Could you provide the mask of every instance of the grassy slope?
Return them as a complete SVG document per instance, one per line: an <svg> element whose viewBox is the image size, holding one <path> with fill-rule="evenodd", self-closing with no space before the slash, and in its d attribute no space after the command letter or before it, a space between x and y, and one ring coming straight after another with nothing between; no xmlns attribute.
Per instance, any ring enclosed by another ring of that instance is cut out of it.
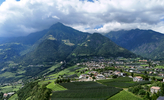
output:
<svg viewBox="0 0 164 100"><path fill-rule="evenodd" d="M58 63L47 69L49 71L45 73L48 74L53 71L57 68L61 66L63 64L59 63Z"/></svg>
<svg viewBox="0 0 164 100"><path fill-rule="evenodd" d="M50 77L54 76L52 77L56 78L60 75L65 75L63 74L67 75L71 75L75 74L75 70L79 69L78 68L77 64L76 66L75 64L74 66L67 68L63 70L58 73L49 75Z"/></svg>
<svg viewBox="0 0 164 100"><path fill-rule="evenodd" d="M15 94L8 99L9 100L18 100L18 96L19 95Z"/></svg>
<svg viewBox="0 0 164 100"><path fill-rule="evenodd" d="M62 86L58 84L54 84L54 82L51 82L48 86L47 84L47 88L51 89L53 91L57 91L68 90Z"/></svg>
<svg viewBox="0 0 164 100"><path fill-rule="evenodd" d="M23 85L19 84L15 87L17 88L12 88L12 86L6 86L0 88L2 89L1 92L6 93L14 91L18 91L19 89L19 88Z"/></svg>
<svg viewBox="0 0 164 100"><path fill-rule="evenodd" d="M108 99L109 100L142 100L142 99L136 96L135 95L124 90L119 93L115 95Z"/></svg>
<svg viewBox="0 0 164 100"><path fill-rule="evenodd" d="M0 77L7 77L5 78L15 77L15 74L17 73L6 72L2 74L0 74Z"/></svg>

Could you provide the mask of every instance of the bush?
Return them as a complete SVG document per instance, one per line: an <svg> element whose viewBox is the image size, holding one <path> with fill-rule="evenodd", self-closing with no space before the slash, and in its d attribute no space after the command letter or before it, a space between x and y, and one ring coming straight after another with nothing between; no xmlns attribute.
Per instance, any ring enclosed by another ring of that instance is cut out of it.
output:
<svg viewBox="0 0 164 100"><path fill-rule="evenodd" d="M113 75L112 78L117 78L118 76L117 75Z"/></svg>
<svg viewBox="0 0 164 100"><path fill-rule="evenodd" d="M146 90L145 92L142 88L140 91L139 89L138 95L145 95L146 94Z"/></svg>

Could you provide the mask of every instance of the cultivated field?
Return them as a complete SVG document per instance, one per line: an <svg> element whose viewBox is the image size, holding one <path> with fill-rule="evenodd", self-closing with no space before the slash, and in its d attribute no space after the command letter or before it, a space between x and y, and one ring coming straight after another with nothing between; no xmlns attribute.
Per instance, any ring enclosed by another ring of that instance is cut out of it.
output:
<svg viewBox="0 0 164 100"><path fill-rule="evenodd" d="M109 100L142 100L142 99L136 96L135 95L124 90L119 93L115 95L108 99Z"/></svg>
<svg viewBox="0 0 164 100"><path fill-rule="evenodd" d="M98 82L108 86L117 87L122 88L126 88L141 84L142 86L142 84L146 84L151 83L149 81L135 82L133 82L133 79L128 77L118 77L120 78L113 79L99 80L96 81Z"/></svg>
<svg viewBox="0 0 164 100"><path fill-rule="evenodd" d="M120 89L112 87L105 86L101 84L99 84L95 82L72 82L70 83L63 83L59 84L62 85L64 87L68 89L69 90L61 91L54 92L51 99L54 100L82 100L103 100L108 98L114 95L123 89Z"/></svg>

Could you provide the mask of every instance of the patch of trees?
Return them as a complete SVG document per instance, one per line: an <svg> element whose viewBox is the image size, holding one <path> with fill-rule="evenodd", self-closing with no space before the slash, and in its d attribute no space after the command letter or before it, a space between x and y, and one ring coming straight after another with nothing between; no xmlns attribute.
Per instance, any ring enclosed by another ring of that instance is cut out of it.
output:
<svg viewBox="0 0 164 100"><path fill-rule="evenodd" d="M143 89L144 88L140 86L142 85L136 85L138 86L131 87L127 90L137 95L145 95L146 93L147 92Z"/></svg>
<svg viewBox="0 0 164 100"><path fill-rule="evenodd" d="M156 82L158 83L153 83L153 87L155 84L155 86L159 86L160 88L160 92L159 90L156 94L156 92L152 93L150 91L150 87L146 85L143 87L140 85L132 87L131 87L127 90L135 94L136 95L141 95L139 96L143 97L144 100L155 100L160 96L164 96L164 83L160 83Z"/></svg>
<svg viewBox="0 0 164 100"><path fill-rule="evenodd" d="M52 90L47 88L47 86L46 88L47 84L45 84L40 87L38 84L38 82L31 82L27 84L17 92L18 96L18 100L27 100L25 99L30 98L32 100L49 100L51 92L52 92Z"/></svg>
<svg viewBox="0 0 164 100"><path fill-rule="evenodd" d="M0 100L3 100L3 97L4 93L2 92L0 92Z"/></svg>
<svg viewBox="0 0 164 100"><path fill-rule="evenodd" d="M66 83L70 82L70 81L69 77L68 79L63 79L65 78L62 79L58 79L54 82L57 83Z"/></svg>

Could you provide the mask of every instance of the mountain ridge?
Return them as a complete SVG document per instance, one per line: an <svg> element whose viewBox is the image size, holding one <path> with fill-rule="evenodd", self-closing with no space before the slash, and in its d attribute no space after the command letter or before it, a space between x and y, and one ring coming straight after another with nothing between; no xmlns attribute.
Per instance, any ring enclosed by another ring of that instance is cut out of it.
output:
<svg viewBox="0 0 164 100"><path fill-rule="evenodd" d="M164 59L164 57L161 56L164 55L162 52L164 47L163 48L164 42L163 44L164 39L164 35L158 32L157 32L150 30L146 30L135 29L127 31L123 30L112 32L107 33L105 36L109 38L117 44L131 51L136 54L140 55L147 58L156 59Z"/></svg>

